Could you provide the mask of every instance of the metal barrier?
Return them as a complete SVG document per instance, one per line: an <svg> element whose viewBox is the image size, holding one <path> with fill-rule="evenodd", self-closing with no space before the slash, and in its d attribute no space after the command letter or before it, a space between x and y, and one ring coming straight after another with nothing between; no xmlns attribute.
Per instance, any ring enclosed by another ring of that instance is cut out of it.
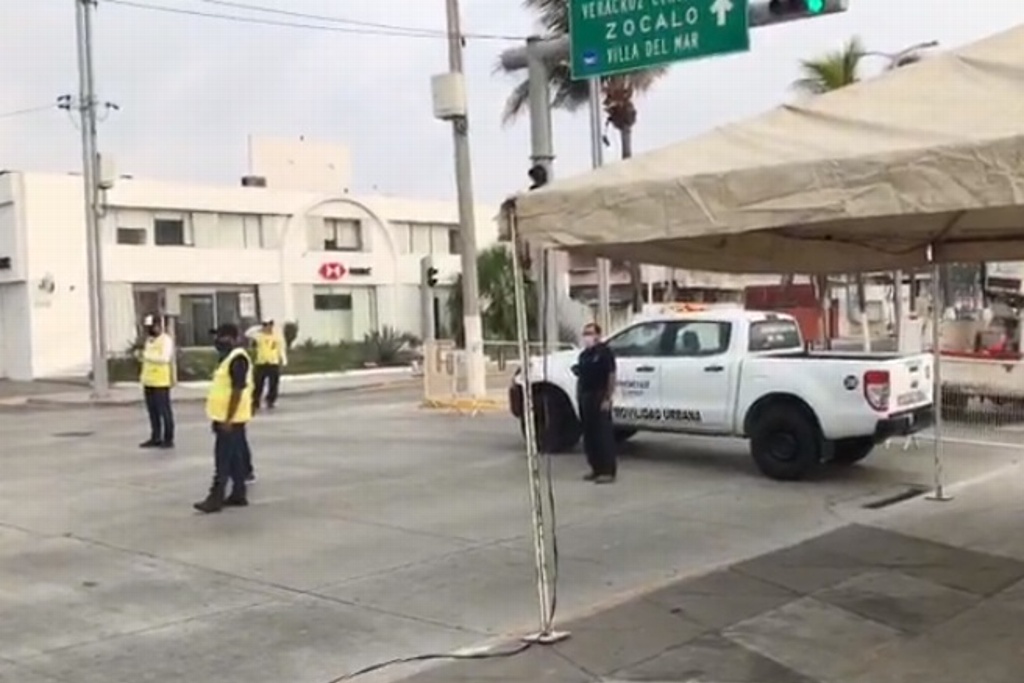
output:
<svg viewBox="0 0 1024 683"><path fill-rule="evenodd" d="M941 367L943 428L942 436L945 441L1019 448L1024 446L1024 362L1013 359L983 359L948 356L943 354Z"/></svg>
<svg viewBox="0 0 1024 683"><path fill-rule="evenodd" d="M422 370L424 393L423 406L430 408L452 410L461 414L471 414L504 409L507 401L507 391L520 364L517 342L491 341L485 342L484 351L487 362L487 397L472 397L468 390L468 368L466 351L457 349L453 341L440 340L426 343L423 348ZM545 350L540 343L531 343L531 356L541 356ZM571 344L559 344L558 349L572 348Z"/></svg>

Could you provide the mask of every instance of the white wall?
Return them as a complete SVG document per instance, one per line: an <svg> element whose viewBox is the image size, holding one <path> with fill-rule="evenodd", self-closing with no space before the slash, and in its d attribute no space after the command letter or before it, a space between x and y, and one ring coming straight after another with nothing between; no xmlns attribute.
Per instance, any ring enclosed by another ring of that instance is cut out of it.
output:
<svg viewBox="0 0 1024 683"><path fill-rule="evenodd" d="M25 381L33 378L31 337L26 322L29 317L29 303L26 285L22 283L0 283L0 378L6 378Z"/></svg>
<svg viewBox="0 0 1024 683"><path fill-rule="evenodd" d="M456 202L418 201L386 197L364 197L357 199L373 211L348 204L349 198L299 191L233 187L200 187L125 179L107 194L107 212L102 220L104 287L108 348L121 353L135 333L134 286L252 286L259 292L261 315L285 322L285 292L293 292L301 340L317 330L312 300L314 287L328 284L350 289L361 298L352 313L351 336L358 340L373 326L393 325L400 331L420 332L420 253L406 253L400 238L372 220L370 212L403 225L457 226ZM15 274L0 272L0 282L24 279L21 298L5 292L5 319L16 316L14 328L24 330L26 348L31 340L32 354L31 373L38 378L86 374L90 361L85 217L81 199L81 178L71 174L0 174L0 251L14 249ZM322 238L311 243L306 229L296 230L294 225L307 222L306 216L356 219L362 222L367 252L323 252ZM188 215L191 246L154 246L152 218L165 214ZM349 275L341 281L329 283L317 272L324 263L337 261L349 268L371 268L371 275ZM478 243L483 247L496 242L495 207L480 206ZM433 258L443 281L453 279L459 271L459 256L435 252ZM145 245L117 245L117 228L144 229ZM253 242L244 216L262 216L263 248ZM5 334L8 371L11 355L24 360L19 344ZM438 250L445 248L444 227L429 228ZM41 291L42 282L53 282L53 292ZM279 249L288 225L287 248ZM9 295L18 300L17 306L6 301Z"/></svg>

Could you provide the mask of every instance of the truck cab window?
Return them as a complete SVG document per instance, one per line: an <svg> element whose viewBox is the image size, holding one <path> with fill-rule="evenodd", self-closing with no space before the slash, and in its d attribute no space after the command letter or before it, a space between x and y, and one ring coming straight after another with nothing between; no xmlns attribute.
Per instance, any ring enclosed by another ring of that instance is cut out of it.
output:
<svg viewBox="0 0 1024 683"><path fill-rule="evenodd" d="M625 330L609 339L607 343L617 357L623 358L634 357L648 357L661 355L662 345L665 336L666 324L662 322L651 322L638 324Z"/></svg>
<svg viewBox="0 0 1024 683"><path fill-rule="evenodd" d="M693 321L676 323L671 335L673 342L671 349L671 355L675 357L704 357L718 355L728 351L732 334L732 329L729 323L714 321Z"/></svg>
<svg viewBox="0 0 1024 683"><path fill-rule="evenodd" d="M770 351L788 349L803 349L803 343L797 323L791 320L768 320L752 323L750 329L748 350L752 352L761 351Z"/></svg>

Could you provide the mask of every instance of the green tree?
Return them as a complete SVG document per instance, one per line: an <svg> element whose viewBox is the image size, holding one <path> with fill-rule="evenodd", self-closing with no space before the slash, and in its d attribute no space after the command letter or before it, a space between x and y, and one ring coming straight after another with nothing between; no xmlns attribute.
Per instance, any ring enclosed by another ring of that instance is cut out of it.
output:
<svg viewBox="0 0 1024 683"><path fill-rule="evenodd" d="M636 97L648 91L658 79L668 73L666 68L654 68L601 79L602 101L607 123L618 132L621 158L628 159L633 155L633 133L637 120ZM553 107L575 112L589 102L589 84L587 80L573 81L568 61L560 61L549 65ZM568 33L569 17L569 0L523 0L524 6L537 14L538 21L548 35L557 36ZM504 118L506 123L513 121L527 108L529 87L525 79L513 89L506 103ZM640 264L628 263L633 308L639 312L643 304L644 292Z"/></svg>
<svg viewBox="0 0 1024 683"><path fill-rule="evenodd" d="M515 300L515 279L513 259L511 249L502 245L496 245L479 253L477 261L483 332L486 339L507 341L517 339L517 326ZM462 274L455 279L447 306L452 328L452 335L461 346L464 339L463 298L462 293ZM528 326L531 331L536 329L536 292L533 281L525 280Z"/></svg>

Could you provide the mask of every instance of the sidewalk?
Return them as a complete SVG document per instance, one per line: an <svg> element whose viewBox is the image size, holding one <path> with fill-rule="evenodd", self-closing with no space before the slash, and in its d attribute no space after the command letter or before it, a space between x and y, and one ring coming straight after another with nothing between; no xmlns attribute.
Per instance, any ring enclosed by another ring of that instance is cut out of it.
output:
<svg viewBox="0 0 1024 683"><path fill-rule="evenodd" d="M556 646L536 646L518 656L455 662L422 672L406 683L452 683L457 681L585 683L595 681L649 681L691 683L947 683L1019 683L1024 662L1024 532L1024 471L1016 467L1011 473L959 490L953 502L910 501L888 513L870 513L862 521L809 541L702 576L683 580L599 613L557 624L573 635Z"/></svg>
<svg viewBox="0 0 1024 683"><path fill-rule="evenodd" d="M357 370L347 372L303 375L284 375L281 379L281 394L294 396L384 387L416 386L423 380L407 367ZM42 406L83 405L128 405L142 402L141 391L137 383L118 383L113 386L109 396L103 399L94 399L88 386L83 385L72 390L67 389L67 385L51 385L64 390L41 390L32 383L20 383L24 390L19 393L16 387L0 394L0 407L32 405ZM209 382L181 382L174 388L173 393L175 402L205 400Z"/></svg>

